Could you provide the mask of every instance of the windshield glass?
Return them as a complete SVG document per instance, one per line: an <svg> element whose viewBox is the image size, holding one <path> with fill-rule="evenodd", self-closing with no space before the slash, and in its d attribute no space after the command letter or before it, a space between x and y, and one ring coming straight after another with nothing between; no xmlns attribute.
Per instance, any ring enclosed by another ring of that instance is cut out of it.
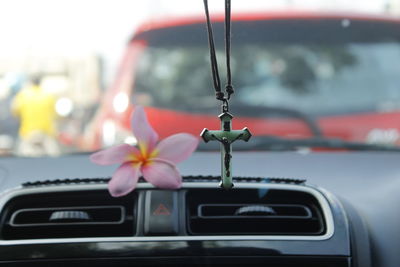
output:
<svg viewBox="0 0 400 267"><path fill-rule="evenodd" d="M302 44L252 44L236 46L232 61L232 71L235 82L236 91L232 101L232 109L239 115L244 107L257 106L293 108L316 117L329 115L350 114L360 112L380 112L400 109L400 88L398 73L400 66L400 43L385 43L317 44L306 45ZM138 63L135 90L139 93L148 94L152 105L165 108L192 111L196 110L206 112L209 107L215 105L214 95L212 90L208 65L207 47L164 47L151 47L146 50ZM223 50L218 55L223 56ZM260 114L250 114L256 117Z"/></svg>
<svg viewBox="0 0 400 267"><path fill-rule="evenodd" d="M231 109L237 117L235 121L238 127L252 126L254 136L271 136L295 138L335 138L346 141L374 144L399 145L399 130L395 121L399 114L400 87L398 83L398 76L400 53L400 37L396 30L398 21L375 21L368 17L349 19L326 15L316 18L299 18L297 13L288 17L275 19L254 16L234 19L233 27L238 33L234 35L231 62L236 91L230 102ZM146 41L145 47L141 50L133 70L134 83L131 89L131 102L176 112L194 122L200 115L215 114L217 105L212 87L207 41L203 25L196 23L189 23L184 26L167 27L139 34L131 45L135 47L136 42ZM163 121L176 125L176 131L200 132L204 124L179 124L165 117ZM224 51L220 45L217 52L223 82L225 78ZM214 23L216 36L223 36L223 22ZM186 35L186 31L191 31L194 35ZM163 134L164 127L158 127Z"/></svg>
<svg viewBox="0 0 400 267"><path fill-rule="evenodd" d="M0 155L24 157L60 156L69 154L90 152L121 143L135 144L136 140L132 133L130 120L132 112L138 104L144 106L149 120L162 139L179 131L199 135L203 128L220 129L219 115L221 108L213 89L203 0L188 3L180 1L104 1L95 5L97 12L93 14L93 4L62 1L58 4L45 0L30 0L22 19L17 21L12 16L20 11L19 1L6 0L4 5L5 15L0 19L4 40L0 46ZM329 1L239 1L232 2L232 33L231 64L233 83L235 91L229 103L234 129L249 128L254 138L249 142L238 145L237 150L291 150L299 148L345 148L353 150L399 148L400 144L400 10L396 1L338 1L333 4ZM224 41L223 1L210 1L210 8L222 86L226 84L226 74ZM202 144L198 150L206 149Z"/></svg>

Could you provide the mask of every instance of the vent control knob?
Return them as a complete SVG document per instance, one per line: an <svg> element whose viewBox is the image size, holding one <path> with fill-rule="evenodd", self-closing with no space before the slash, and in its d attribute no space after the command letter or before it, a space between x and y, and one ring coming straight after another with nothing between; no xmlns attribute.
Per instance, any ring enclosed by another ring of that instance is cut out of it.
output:
<svg viewBox="0 0 400 267"><path fill-rule="evenodd" d="M82 211L67 210L65 211L56 211L52 213L49 219L49 221L58 222L62 222L69 221L67 222L76 221L86 221L91 219L91 218L88 212Z"/></svg>
<svg viewBox="0 0 400 267"><path fill-rule="evenodd" d="M258 205L251 205L249 206L245 206L240 208L235 211L235 215L274 215L277 213L271 207Z"/></svg>

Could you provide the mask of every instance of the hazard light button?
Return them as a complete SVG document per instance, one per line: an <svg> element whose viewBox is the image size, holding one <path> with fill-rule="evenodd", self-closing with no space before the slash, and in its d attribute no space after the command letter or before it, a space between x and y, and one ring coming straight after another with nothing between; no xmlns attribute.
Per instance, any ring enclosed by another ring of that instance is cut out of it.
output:
<svg viewBox="0 0 400 267"><path fill-rule="evenodd" d="M178 200L178 191L154 190L146 190L145 201L144 228L144 235L177 235L179 230Z"/></svg>

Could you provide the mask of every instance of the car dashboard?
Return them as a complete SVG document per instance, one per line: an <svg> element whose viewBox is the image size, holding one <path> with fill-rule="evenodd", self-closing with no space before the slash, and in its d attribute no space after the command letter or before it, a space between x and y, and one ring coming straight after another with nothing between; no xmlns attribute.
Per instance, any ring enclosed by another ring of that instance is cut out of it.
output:
<svg viewBox="0 0 400 267"><path fill-rule="evenodd" d="M11 168L25 162L25 169L42 169L43 176L19 181L7 179L3 186L7 188L0 197L0 264L8 266L72 266L141 266L180 265L211 266L222 265L253 266L396 266L396 255L391 252L396 249L398 229L391 227L398 216L390 220L390 205L395 206L393 202L387 200L396 196L387 192L384 198L373 174L381 170L381 180L394 186L398 182L395 163L399 156L393 153L312 153L276 152L270 153L245 152L236 154L234 163L237 170L234 185L233 190L224 190L218 187L218 163L207 176L195 175L188 170L196 171L193 166L218 159L217 153L197 153L181 167L184 177L183 187L178 190L159 190L141 180L136 190L125 197L112 198L107 191L107 180L112 168L91 166L84 156L72 156L61 159L6 159L10 164L0 164L8 175L19 177L24 170ZM63 179L57 174L57 164L62 164L65 175ZM364 170L356 176L354 170L364 165ZM380 195L381 199L375 202L371 192ZM264 171L272 176L255 175ZM283 178L273 178L278 171ZM365 198L369 196L371 203L364 203ZM318 170L324 171L325 176L319 176ZM78 172L91 178L78 177ZM297 172L299 176L287 175L291 172ZM375 182L373 189L365 190ZM376 209L378 203L384 208ZM391 256L382 261L384 255ZM359 179L364 179L364 183L359 183ZM346 171L349 175L341 177ZM377 219L378 214L385 216Z"/></svg>

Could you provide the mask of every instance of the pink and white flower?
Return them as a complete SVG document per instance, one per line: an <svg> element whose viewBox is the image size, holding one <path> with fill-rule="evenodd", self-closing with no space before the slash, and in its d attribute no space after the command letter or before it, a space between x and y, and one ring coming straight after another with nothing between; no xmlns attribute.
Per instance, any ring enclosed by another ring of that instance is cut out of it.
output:
<svg viewBox="0 0 400 267"><path fill-rule="evenodd" d="M140 175L148 182L157 187L167 189L175 189L180 188L182 182L182 178L175 165L188 158L194 152L198 145L199 139L190 134L184 133L175 134L168 137L158 143L158 135L148 122L144 109L140 106L137 106L132 117L131 127L138 144L138 148L127 144L121 144L95 153L90 156L90 160L94 163L101 165L121 164L112 177L108 185L109 191L112 196L117 197L125 195L135 189Z"/></svg>

